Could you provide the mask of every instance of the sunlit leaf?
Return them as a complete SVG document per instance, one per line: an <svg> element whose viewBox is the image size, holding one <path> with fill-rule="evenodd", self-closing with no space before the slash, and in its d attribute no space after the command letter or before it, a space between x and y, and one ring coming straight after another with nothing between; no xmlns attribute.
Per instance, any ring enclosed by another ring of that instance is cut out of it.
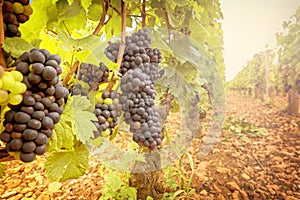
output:
<svg viewBox="0 0 300 200"><path fill-rule="evenodd" d="M28 43L28 42L21 38L17 38L18 37L14 38L6 38L3 44L3 49L4 47L5 51L10 52L12 56L17 58L17 57L21 56L24 52L28 52L29 51L33 48L32 44Z"/></svg>
<svg viewBox="0 0 300 200"><path fill-rule="evenodd" d="M75 147L74 151L69 151L51 152L47 158L47 161L46 161L44 166L49 179L54 181L55 180L63 181L74 178L77 178L85 173L88 168L88 152L84 145L79 145Z"/></svg>

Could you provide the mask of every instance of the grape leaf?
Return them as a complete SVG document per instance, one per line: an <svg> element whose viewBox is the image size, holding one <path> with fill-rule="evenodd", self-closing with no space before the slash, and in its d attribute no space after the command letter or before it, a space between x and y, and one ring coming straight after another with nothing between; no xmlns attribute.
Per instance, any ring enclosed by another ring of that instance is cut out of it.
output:
<svg viewBox="0 0 300 200"><path fill-rule="evenodd" d="M103 11L102 6L101 4L94 3L90 5L87 15L88 17L88 19L95 21L99 21L100 19L100 17Z"/></svg>
<svg viewBox="0 0 300 200"><path fill-rule="evenodd" d="M81 4L84 9L87 10L88 10L89 6L92 5L92 0L81 0Z"/></svg>
<svg viewBox="0 0 300 200"><path fill-rule="evenodd" d="M71 4L65 0L62 0L57 2L57 7L60 13L59 14L59 20L63 21L63 20L71 18L75 16L80 12L81 8L80 2L77 1Z"/></svg>
<svg viewBox="0 0 300 200"><path fill-rule="evenodd" d="M105 24L105 29L107 40L112 39L110 38L114 35L120 34L121 32L121 28L122 18L120 17L115 13L114 14L110 20L110 24L109 22L106 26Z"/></svg>
<svg viewBox="0 0 300 200"><path fill-rule="evenodd" d="M83 30L85 28L87 20L87 18L85 10L82 8L80 8L75 16L72 17L67 19L64 19L60 22L62 22L60 25L61 28L65 29L66 32L81 30Z"/></svg>
<svg viewBox="0 0 300 200"><path fill-rule="evenodd" d="M48 152L57 151L59 150L59 146L58 148L59 144L57 143L59 143L55 129L53 129L51 138L48 140L47 150Z"/></svg>
<svg viewBox="0 0 300 200"><path fill-rule="evenodd" d="M1 162L0 165L0 178L4 176L6 169L6 168L5 164Z"/></svg>
<svg viewBox="0 0 300 200"><path fill-rule="evenodd" d="M73 151L69 151L51 152L48 157L46 162L45 163L45 168L49 179L53 181L63 181L74 178L77 178L85 173L86 170L88 170L88 155L89 155L88 151L83 144L79 144L81 145L77 145Z"/></svg>
<svg viewBox="0 0 300 200"><path fill-rule="evenodd" d="M43 36L43 38L40 44L40 47L43 48L47 49L50 53L54 54L57 53L57 42L56 38L52 37L48 34L45 33Z"/></svg>
<svg viewBox="0 0 300 200"><path fill-rule="evenodd" d="M67 149L72 150L73 148L74 142L74 136L72 132L72 124L65 120L64 115L62 114L60 122L57 124L55 126L54 130L57 137L57 141L56 145L58 149L64 148Z"/></svg>
<svg viewBox="0 0 300 200"><path fill-rule="evenodd" d="M185 0L168 0L168 2L172 3L179 6L184 6L188 4L189 3Z"/></svg>
<svg viewBox="0 0 300 200"><path fill-rule="evenodd" d="M84 96L74 95L76 96L70 97L69 96L67 103L65 107L64 114L66 114L66 122L69 122L72 126L72 132L77 134L78 139L83 143L87 143L93 136L93 131L97 130L92 121L97 121L96 117L91 110L92 109L92 105L88 99Z"/></svg>
<svg viewBox="0 0 300 200"><path fill-rule="evenodd" d="M40 31L44 30L44 29L47 24L48 19L54 14L52 12L49 16L47 12L44 12L49 10L49 8L56 7L54 3L53 5L53 0L44 0L42 1L33 1L31 5L31 6L34 11L29 20L25 23L20 25L19 30L20 30L22 34L22 38L26 38L26 40L31 41L31 40L39 38Z"/></svg>
<svg viewBox="0 0 300 200"><path fill-rule="evenodd" d="M13 37L15 38L6 38L3 44L3 47L5 51L10 52L13 57L17 57L21 56L24 52L26 52L32 49L33 47L32 45L23 39L21 38Z"/></svg>
<svg viewBox="0 0 300 200"><path fill-rule="evenodd" d="M72 52L74 51L78 52L82 51L91 50L97 47L102 44L101 43L100 40L98 36L91 35L80 39L74 39L70 37L69 36L68 34L60 29L58 29L57 32L59 37L62 42L60 45L63 50L68 52Z"/></svg>
<svg viewBox="0 0 300 200"><path fill-rule="evenodd" d="M166 4L166 10L168 14L170 24L174 27L178 27L181 26L184 21L184 18L177 19L174 15L173 12L174 14L174 10L175 9L171 8L170 4Z"/></svg>
<svg viewBox="0 0 300 200"><path fill-rule="evenodd" d="M74 0L68 0L68 4L71 5L73 4Z"/></svg>

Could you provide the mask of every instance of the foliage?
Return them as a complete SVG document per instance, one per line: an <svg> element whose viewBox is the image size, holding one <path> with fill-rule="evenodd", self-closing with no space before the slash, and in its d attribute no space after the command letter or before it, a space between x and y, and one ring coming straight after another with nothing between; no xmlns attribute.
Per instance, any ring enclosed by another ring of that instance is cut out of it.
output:
<svg viewBox="0 0 300 200"><path fill-rule="evenodd" d="M264 128L260 128L253 125L246 120L240 117L238 117L234 115L230 115L227 119L224 124L224 129L231 131L236 136L240 137L241 140L248 141L249 139L249 137L259 137L266 136L268 135L268 131Z"/></svg>
<svg viewBox="0 0 300 200"><path fill-rule="evenodd" d="M276 85L277 87L277 83L275 79L276 70L274 62L275 54L275 52L271 50L267 50L262 52L256 53L253 57L253 59L248 61L246 65L242 69L227 85L227 88L233 90L237 90L246 94L251 94L253 89L255 88L260 90L264 92L266 91L266 56L270 57L269 58L269 75L268 79L270 80L270 85Z"/></svg>
<svg viewBox="0 0 300 200"><path fill-rule="evenodd" d="M64 150L53 152L50 153L45 164L46 173L47 173L50 180L55 181L53 180L63 181L74 178L78 178L79 176L83 175L88 168L88 152L84 145L80 144L76 145L73 150Z"/></svg>
<svg viewBox="0 0 300 200"><path fill-rule="evenodd" d="M102 188L102 194L100 198L100 200L104 200L113 199L120 200L125 199L132 200L136 200L137 198L136 196L137 192L136 188L132 187L130 187L128 182L130 174L129 173L112 171L110 169L106 174L102 174L104 169L100 169L100 174L104 175L103 176L104 180L104 184Z"/></svg>
<svg viewBox="0 0 300 200"><path fill-rule="evenodd" d="M227 84L227 89L237 90L248 93L255 87L263 91L267 90L266 89L265 58L265 53L268 51L269 55L270 65L269 72L270 86L274 86L277 91L288 92L292 88L296 89L300 94L300 58L299 56L300 52L299 48L300 44L299 29L300 31L300 7L298 7L294 15L292 15L288 21L283 22L282 26L283 30L280 32L276 33L277 49L272 50L267 50L264 52L259 52L254 55L252 60L248 61L246 66L236 75L234 79ZM278 61L275 65L275 57L278 57Z"/></svg>
<svg viewBox="0 0 300 200"><path fill-rule="evenodd" d="M167 184L168 188L170 191L164 193L163 198L164 199L178 199L185 198L191 196L192 196L195 191L191 186L192 181L194 173L194 165L192 157L189 153L187 153L181 156L179 161L178 166L172 166L168 167L163 170L165 174L164 179L164 180ZM189 178L188 179L184 173L184 162L185 157L187 158L188 162L188 166L191 170L191 174Z"/></svg>
<svg viewBox="0 0 300 200"><path fill-rule="evenodd" d="M6 39L3 45L4 49L14 58L18 57L23 51L27 51L34 47L44 48L53 54L58 54L62 59L63 72L62 77L64 79L77 62L86 62L98 65L100 61L105 63L112 70L118 69L118 65L107 59L103 52L108 45L108 41L114 37L119 35L121 31L121 1L89 0L46 0L42 1L34 0L32 3L33 13L28 21L19 27L23 37ZM165 0L146 1L146 27L165 28L167 32L179 32L192 39L186 43L186 37L181 37L182 40L170 40L171 34L162 40L158 34L153 41L154 45L162 49L165 57L164 64L173 68L176 73L169 74L165 81L173 79L177 73L186 78L187 82L192 83L193 89L200 90L203 84L216 79L216 74L221 74L221 79L224 80L223 37L220 21L222 17L219 0L189 1ZM88 157L89 153L87 149L95 128L91 122L95 117L91 111L92 104L86 97L69 96L59 123L55 127L53 134L48 146L49 155L45 164L46 172L51 180L63 181L70 178L75 178L83 174L88 169ZM140 1L126 1L126 26L130 29L141 28L143 23L141 13L143 5ZM181 93L192 95L194 91L182 87ZM184 49L176 49L176 42L182 42ZM179 61L176 65L172 65L171 60L174 56ZM213 95L222 97L222 87ZM71 78L68 87L76 82L75 78ZM124 194L131 188L124 188ZM213 85L210 90L217 88ZM193 70L186 70L192 66Z"/></svg>
<svg viewBox="0 0 300 200"><path fill-rule="evenodd" d="M283 31L276 34L277 43L278 47L278 68L277 68L280 79L286 92L291 88L297 89L300 95L300 55L299 57L300 51L299 47L300 45L300 33L299 35L300 27L300 5L294 14L289 21L285 21L282 26L283 27Z"/></svg>

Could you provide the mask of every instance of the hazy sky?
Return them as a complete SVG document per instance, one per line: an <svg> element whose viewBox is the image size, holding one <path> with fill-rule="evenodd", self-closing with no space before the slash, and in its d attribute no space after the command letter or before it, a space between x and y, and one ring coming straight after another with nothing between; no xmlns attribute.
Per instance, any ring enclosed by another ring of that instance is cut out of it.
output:
<svg viewBox="0 0 300 200"><path fill-rule="evenodd" d="M224 55L226 71L226 79L227 81L233 78L240 69L245 65L248 60L251 60L254 54L264 50L267 44L271 47L275 47L276 45L275 33L281 30L282 24L284 21L288 20L290 16L294 14L298 6L300 6L300 0L221 0L221 7L224 17L223 23L224 37Z"/></svg>

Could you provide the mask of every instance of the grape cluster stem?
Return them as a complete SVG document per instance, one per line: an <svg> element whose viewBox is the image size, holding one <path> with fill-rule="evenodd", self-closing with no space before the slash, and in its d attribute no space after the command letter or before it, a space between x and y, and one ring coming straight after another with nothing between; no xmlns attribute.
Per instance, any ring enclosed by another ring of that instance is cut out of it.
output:
<svg viewBox="0 0 300 200"><path fill-rule="evenodd" d="M63 86L66 87L70 79L77 69L80 63L79 61L75 61L73 65L70 69L63 81Z"/></svg>
<svg viewBox="0 0 300 200"><path fill-rule="evenodd" d="M121 39L120 48L119 48L117 60L118 68L116 71L119 71L121 66L122 61L125 49L126 43L125 36L126 38L126 5L124 1L122 0L121 3L122 21L122 28ZM110 81L109 82L108 87L107 85L106 91L111 91L113 87L118 79L117 74L114 72Z"/></svg>

